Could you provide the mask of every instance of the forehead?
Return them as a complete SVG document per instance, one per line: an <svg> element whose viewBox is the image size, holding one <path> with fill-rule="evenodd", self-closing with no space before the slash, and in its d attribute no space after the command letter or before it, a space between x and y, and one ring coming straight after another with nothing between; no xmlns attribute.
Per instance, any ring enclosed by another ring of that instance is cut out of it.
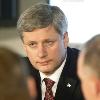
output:
<svg viewBox="0 0 100 100"><path fill-rule="evenodd" d="M58 37L59 35L59 33L55 30L53 26L49 25L51 26L45 27L47 28L36 29L31 32L23 32L23 38L24 40L28 40L28 39L32 40L39 39L37 40L41 39L52 38Z"/></svg>

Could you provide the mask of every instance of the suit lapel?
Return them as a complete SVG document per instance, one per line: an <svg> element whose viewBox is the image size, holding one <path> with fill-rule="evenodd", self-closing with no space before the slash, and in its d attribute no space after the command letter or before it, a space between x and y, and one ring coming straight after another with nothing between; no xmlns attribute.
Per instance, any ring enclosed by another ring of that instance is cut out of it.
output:
<svg viewBox="0 0 100 100"><path fill-rule="evenodd" d="M66 99L70 100L73 94L77 84L76 69L76 61L74 60L76 60L73 54L71 53L73 53L70 49L69 47L67 50L67 57L66 62L64 67L60 78L58 84L55 96L55 100L66 100Z"/></svg>

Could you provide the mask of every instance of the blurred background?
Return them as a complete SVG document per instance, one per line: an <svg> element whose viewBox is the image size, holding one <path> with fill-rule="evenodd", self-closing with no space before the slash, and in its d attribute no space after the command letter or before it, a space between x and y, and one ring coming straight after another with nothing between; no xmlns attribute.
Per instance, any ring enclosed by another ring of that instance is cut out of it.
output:
<svg viewBox="0 0 100 100"><path fill-rule="evenodd" d="M72 47L75 47L81 49L83 43L85 42L94 35L100 33L100 27L99 29L100 23L100 10L99 12L100 6L100 1L98 0L0 0L0 46L6 46L11 49L22 55L25 55L22 45L22 43L17 33L16 28L16 23L19 16L22 12L30 6L36 3L48 3L51 5L56 5L60 7L64 12L66 15L68 19L68 30L70 43L68 44Z"/></svg>
<svg viewBox="0 0 100 100"><path fill-rule="evenodd" d="M30 6L36 3L40 2L44 3L48 3L48 0L0 0L0 46L6 46L10 49L11 49L17 52L22 55L25 55L22 45L22 42L19 37L16 30L16 24L17 20L21 13L25 10Z"/></svg>

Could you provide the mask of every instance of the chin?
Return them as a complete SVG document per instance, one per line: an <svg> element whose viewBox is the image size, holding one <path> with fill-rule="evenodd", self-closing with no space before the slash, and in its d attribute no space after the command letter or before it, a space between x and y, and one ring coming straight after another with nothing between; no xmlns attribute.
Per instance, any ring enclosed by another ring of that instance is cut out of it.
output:
<svg viewBox="0 0 100 100"><path fill-rule="evenodd" d="M53 73L53 71L47 70L39 70L46 75L49 75Z"/></svg>

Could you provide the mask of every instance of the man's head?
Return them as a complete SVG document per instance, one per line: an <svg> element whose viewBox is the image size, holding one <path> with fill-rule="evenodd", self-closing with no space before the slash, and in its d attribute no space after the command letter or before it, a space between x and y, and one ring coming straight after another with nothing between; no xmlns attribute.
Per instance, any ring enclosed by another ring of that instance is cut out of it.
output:
<svg viewBox="0 0 100 100"><path fill-rule="evenodd" d="M18 31L19 32L22 39L23 40L24 48L30 61L35 68L44 73L49 75L50 74L51 74L60 66L63 61L65 57L66 50L68 43L69 39L68 41L67 26L67 22L66 18L64 14L61 10L61 9L55 6L51 6L46 4L36 4L25 11L21 16L18 21L17 27Z"/></svg>
<svg viewBox="0 0 100 100"><path fill-rule="evenodd" d="M82 83L82 87L84 94L86 98L86 100L100 100L100 34L95 36L87 42L84 47L80 54L78 61L78 74L80 78Z"/></svg>
<svg viewBox="0 0 100 100"><path fill-rule="evenodd" d="M52 25L58 33L58 34L62 34L61 35L66 32L67 32L67 29L68 25L66 16L64 14L61 9L56 6L52 6L47 4L37 4L32 6L22 13L18 21L17 26L18 33L19 33L22 39L23 39L23 32L31 32L36 29L40 29L48 27L50 25Z"/></svg>

